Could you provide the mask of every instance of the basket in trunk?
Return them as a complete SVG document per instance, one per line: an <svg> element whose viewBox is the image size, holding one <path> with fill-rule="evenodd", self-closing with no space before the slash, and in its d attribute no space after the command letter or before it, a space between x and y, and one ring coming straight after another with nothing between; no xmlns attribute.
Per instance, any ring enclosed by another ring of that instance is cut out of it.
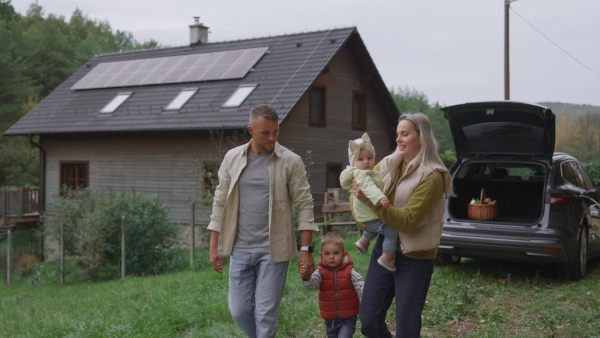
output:
<svg viewBox="0 0 600 338"><path fill-rule="evenodd" d="M483 204L483 200L486 198L485 194L485 190L486 189L482 188L480 198L480 204L468 204L468 211L467 215L469 219L478 220L493 220L497 217L498 213L498 204Z"/></svg>

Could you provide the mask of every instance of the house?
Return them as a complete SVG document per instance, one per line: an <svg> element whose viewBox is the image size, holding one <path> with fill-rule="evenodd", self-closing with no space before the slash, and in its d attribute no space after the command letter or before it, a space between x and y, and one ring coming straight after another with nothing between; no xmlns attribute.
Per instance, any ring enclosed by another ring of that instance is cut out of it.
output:
<svg viewBox="0 0 600 338"><path fill-rule="evenodd" d="M219 160L213 148L224 145L219 136L239 135L238 142L248 142L247 127L251 108L260 102L273 105L281 117L280 143L302 155L311 150L310 182L315 199L320 201L327 188L339 186L338 175L347 164L347 142L368 132L381 158L393 149L395 128L399 113L357 30L353 27L242 40L208 43L208 27L197 21L190 28L190 45L186 46L98 55L84 65L7 131L5 135L39 135L37 146L40 150L40 202L43 209L60 193L62 187L125 190L158 194L168 207L174 222L188 225L191 217L190 200L198 195L199 187L190 173L192 159L196 159L205 173L213 173ZM196 222L204 223L208 214L197 209Z"/></svg>

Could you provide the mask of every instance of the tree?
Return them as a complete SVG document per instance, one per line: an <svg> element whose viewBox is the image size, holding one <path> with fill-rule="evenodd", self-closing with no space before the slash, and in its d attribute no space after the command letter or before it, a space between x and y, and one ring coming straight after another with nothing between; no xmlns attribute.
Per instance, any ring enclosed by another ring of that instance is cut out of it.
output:
<svg viewBox="0 0 600 338"><path fill-rule="evenodd" d="M556 126L555 151L564 152L568 153L583 162L589 162L594 161L600 158L600 115L596 113L588 113L580 117L575 124L567 110L563 109L559 115L559 120Z"/></svg>
<svg viewBox="0 0 600 338"><path fill-rule="evenodd" d="M194 181L197 187L197 196L190 197L190 201L199 203L200 209L207 216L209 211L201 208L212 205L215 189L219 183L218 178L218 171L221 163L227 151L248 141L241 132L236 131L216 130L209 130L210 138L208 149L208 155L204 156L200 159L196 157L192 158L190 164L189 175Z"/></svg>
<svg viewBox="0 0 600 338"><path fill-rule="evenodd" d="M38 160L37 151L26 137L3 137L4 132L28 112L42 99L50 93L96 54L158 47L158 43L153 40L142 43L137 42L131 33L118 30L114 33L108 22L100 22L90 19L76 8L70 20L50 14L46 18L43 8L36 2L32 3L24 16L15 12L10 0L0 1L0 186L14 185L18 186L38 184Z"/></svg>
<svg viewBox="0 0 600 338"><path fill-rule="evenodd" d="M582 162L589 162L594 161L600 158L600 114L589 113L582 116L577 122L574 129L571 133L575 141L571 149L571 154L577 158Z"/></svg>
<svg viewBox="0 0 600 338"><path fill-rule="evenodd" d="M556 124L555 135L555 151L562 152L568 152L572 149L573 143L573 137L572 133L574 129L574 124L567 110L563 109L559 114L558 123Z"/></svg>
<svg viewBox="0 0 600 338"><path fill-rule="evenodd" d="M19 113L20 103L26 100L34 91L33 85L29 78L22 73L22 69L24 68L25 60L20 54L21 46L23 42L22 36L23 34L19 22L19 17L14 11L9 2L5 3L0 3L0 41L2 41L2 47L0 49L0 127L3 131L15 122L20 118Z"/></svg>
<svg viewBox="0 0 600 338"><path fill-rule="evenodd" d="M438 103L431 107L426 96L426 95L413 89L399 87L397 90L392 89L390 93L401 114L406 113L411 113L420 112L428 116L431 124L432 130L438 142L438 152L441 154L445 153L449 162L453 158L451 154L454 153L454 146L450 129L448 122L445 118ZM449 149L451 153L446 153Z"/></svg>

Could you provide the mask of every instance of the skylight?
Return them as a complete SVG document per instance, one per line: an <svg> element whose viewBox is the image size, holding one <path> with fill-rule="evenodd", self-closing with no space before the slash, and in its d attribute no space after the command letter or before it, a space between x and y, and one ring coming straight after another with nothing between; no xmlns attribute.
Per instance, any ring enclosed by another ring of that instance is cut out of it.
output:
<svg viewBox="0 0 600 338"><path fill-rule="evenodd" d="M122 92L117 94L104 108L100 110L100 113L112 113L123 103L134 93L131 92Z"/></svg>
<svg viewBox="0 0 600 338"><path fill-rule="evenodd" d="M232 94L230 98L224 103L223 107L239 107L244 101L253 91L256 87L258 85L254 84L250 84L252 85L242 85L238 87L236 91Z"/></svg>
<svg viewBox="0 0 600 338"><path fill-rule="evenodd" d="M171 102L165 109L166 110L179 110L186 103L187 103L190 98L197 92L198 88L185 88L181 90L181 91Z"/></svg>

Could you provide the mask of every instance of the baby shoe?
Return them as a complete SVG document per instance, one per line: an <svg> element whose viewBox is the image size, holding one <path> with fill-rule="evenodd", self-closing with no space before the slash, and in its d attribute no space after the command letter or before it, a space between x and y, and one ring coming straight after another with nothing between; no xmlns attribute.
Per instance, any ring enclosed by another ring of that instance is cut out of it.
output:
<svg viewBox="0 0 600 338"><path fill-rule="evenodd" d="M392 272L396 271L395 261L392 257L392 259L387 258L385 255L381 255L378 259L377 261L378 263L379 264L386 269Z"/></svg>
<svg viewBox="0 0 600 338"><path fill-rule="evenodd" d="M363 254L365 254L368 252L368 248L370 244L370 242L366 240L363 240L362 236L355 244L355 245L359 251Z"/></svg>

